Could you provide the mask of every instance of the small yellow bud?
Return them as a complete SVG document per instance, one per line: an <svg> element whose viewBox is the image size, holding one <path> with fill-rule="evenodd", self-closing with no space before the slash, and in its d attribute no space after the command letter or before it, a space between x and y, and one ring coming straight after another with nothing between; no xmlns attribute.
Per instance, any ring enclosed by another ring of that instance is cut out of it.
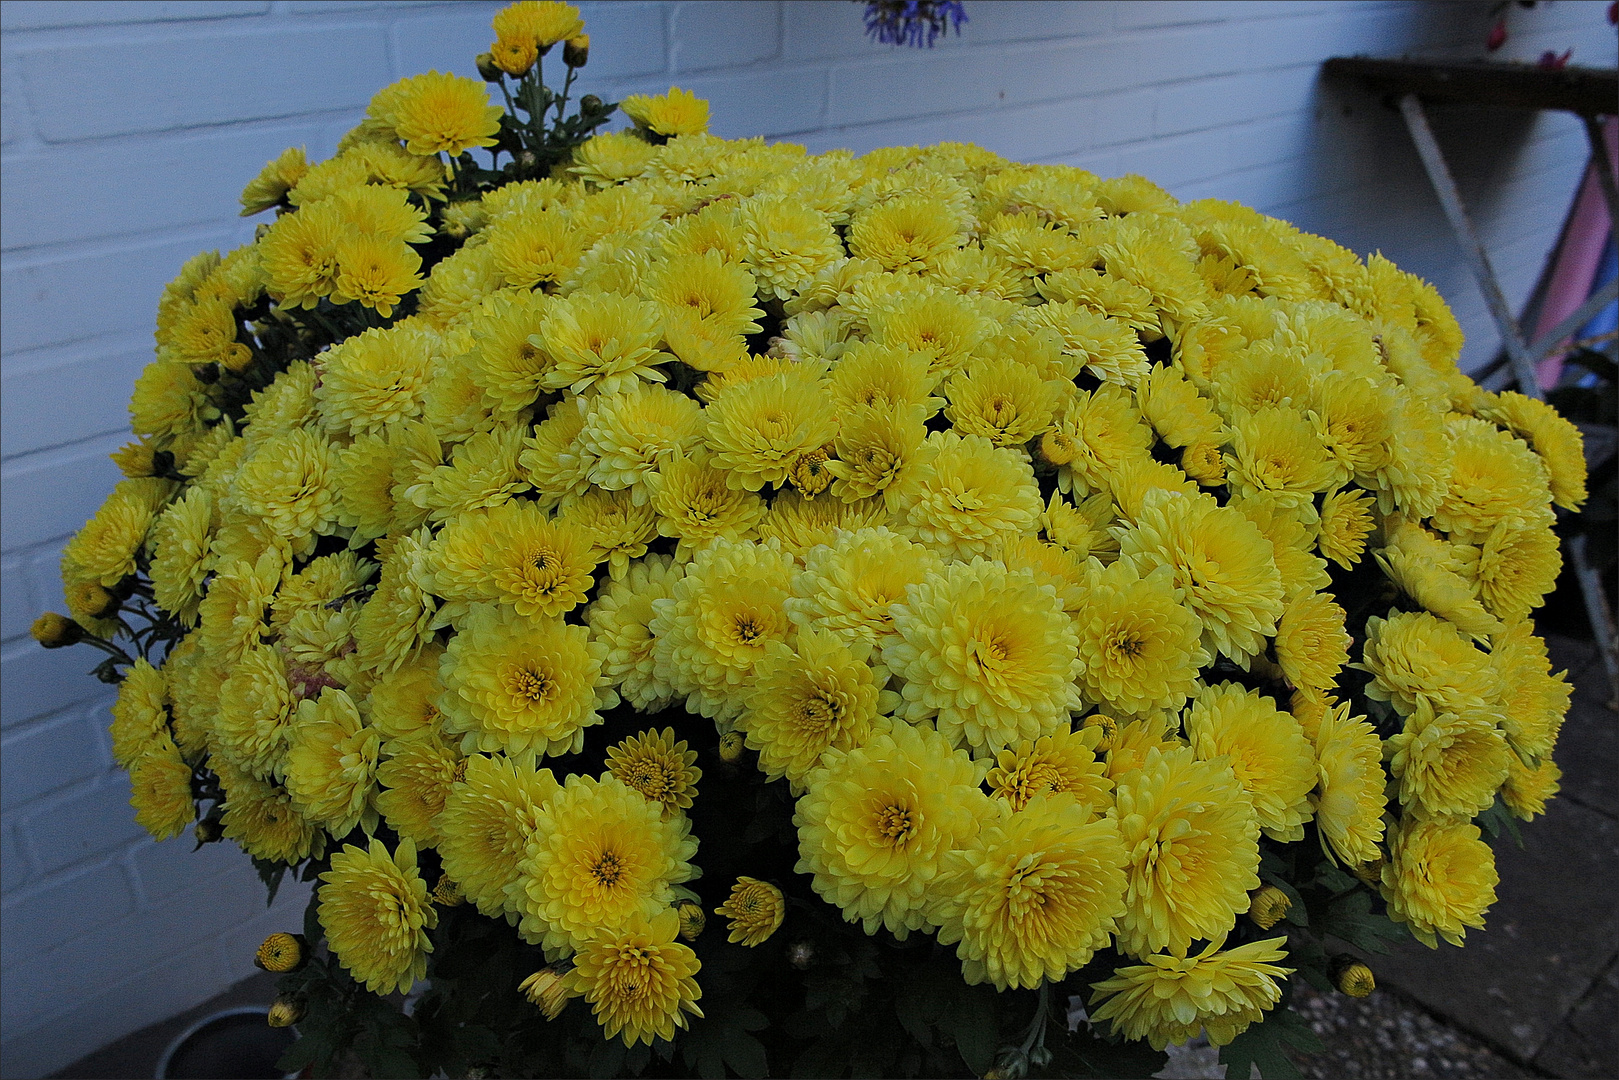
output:
<svg viewBox="0 0 1619 1080"><path fill-rule="evenodd" d="M254 958L254 965L270 973L280 974L294 971L302 967L306 959L302 937L287 933L279 932L271 934L258 948Z"/></svg>
<svg viewBox="0 0 1619 1080"><path fill-rule="evenodd" d="M1250 919L1263 930L1269 930L1286 915L1291 906L1291 900L1281 889L1270 885L1266 885L1250 894L1251 902L1247 913Z"/></svg>
<svg viewBox="0 0 1619 1080"><path fill-rule="evenodd" d="M520 988L530 1001L540 1008L547 1020L554 1020L574 995L569 989L565 970L554 966L548 966L528 977L520 983Z"/></svg>
<svg viewBox="0 0 1619 1080"><path fill-rule="evenodd" d="M475 64L481 78L485 81L491 83L499 83L504 77L504 73L494 62L494 58L490 52L486 52L476 55Z"/></svg>
<svg viewBox="0 0 1619 1080"><path fill-rule="evenodd" d="M1352 873L1364 883L1375 889L1380 887L1381 881L1381 872L1384 860L1380 856L1366 863L1350 867Z"/></svg>
<svg viewBox="0 0 1619 1080"><path fill-rule="evenodd" d="M216 818L209 817L198 821L193 830L198 845L220 841L223 836L223 828L221 822Z"/></svg>
<svg viewBox="0 0 1619 1080"><path fill-rule="evenodd" d="M1096 728L1100 730L1101 736L1100 740L1093 749L1098 754L1106 753L1112 749L1116 738L1119 725L1117 719L1102 713L1093 713L1082 720L1081 725L1082 729Z"/></svg>
<svg viewBox="0 0 1619 1080"><path fill-rule="evenodd" d="M743 735L737 731L730 731L722 735L719 742L719 755L722 761L728 764L735 764L741 759L745 748Z"/></svg>
<svg viewBox="0 0 1619 1080"><path fill-rule="evenodd" d="M726 916L730 921L729 942L754 947L768 939L782 923L786 912L785 900L780 889L772 883L741 875L733 887L726 903L715 909L715 913Z"/></svg>
<svg viewBox="0 0 1619 1080"><path fill-rule="evenodd" d="M30 632L35 641L46 648L59 648L74 644L83 639L84 631L80 626L65 616L54 612L47 612L38 617L31 626Z"/></svg>
<svg viewBox="0 0 1619 1080"><path fill-rule="evenodd" d="M282 995L269 1008L266 1019L269 1026L275 1028L285 1028L295 1024L305 1015L305 1007L302 1001L294 997Z"/></svg>
<svg viewBox="0 0 1619 1080"><path fill-rule="evenodd" d="M1075 443L1071 436L1061 433L1054 429L1048 431L1042 436L1039 447L1041 456L1052 465L1061 466L1073 461L1077 451Z"/></svg>
<svg viewBox="0 0 1619 1080"><path fill-rule="evenodd" d="M1202 486L1207 487L1219 486L1224 483L1226 478L1224 461L1219 446L1212 443L1197 443L1185 448L1182 455L1181 464L1182 470L1192 479Z"/></svg>
<svg viewBox="0 0 1619 1080"><path fill-rule="evenodd" d="M240 374L249 368L255 359L249 347L239 342L233 342L225 348L223 359L219 362L223 367L234 374Z"/></svg>
<svg viewBox="0 0 1619 1080"><path fill-rule="evenodd" d="M695 941L706 927L706 916L700 905L690 900L684 900L679 903L676 908L680 923L679 936L688 942Z"/></svg>
<svg viewBox="0 0 1619 1080"><path fill-rule="evenodd" d="M1333 980L1338 990L1346 995L1357 998L1367 998L1376 987L1375 976L1367 964L1347 957L1340 957L1334 968Z"/></svg>
<svg viewBox="0 0 1619 1080"><path fill-rule="evenodd" d="M790 483L808 499L813 499L831 485L834 475L828 465L834 448L829 444L820 448L800 453L789 467L787 477Z"/></svg>
<svg viewBox="0 0 1619 1080"><path fill-rule="evenodd" d="M570 68L580 68L586 65L589 53L590 39L588 34L581 34L567 40L564 44L563 57L565 65Z"/></svg>
<svg viewBox="0 0 1619 1080"><path fill-rule="evenodd" d="M447 907L455 907L463 903L465 899L464 894L460 886L449 878L448 874L441 874L431 894L431 899L436 904Z"/></svg>
<svg viewBox="0 0 1619 1080"><path fill-rule="evenodd" d="M120 602L117 596L96 582L75 582L65 588L65 598L70 610L76 618L84 617L93 619L104 618L116 611Z"/></svg>

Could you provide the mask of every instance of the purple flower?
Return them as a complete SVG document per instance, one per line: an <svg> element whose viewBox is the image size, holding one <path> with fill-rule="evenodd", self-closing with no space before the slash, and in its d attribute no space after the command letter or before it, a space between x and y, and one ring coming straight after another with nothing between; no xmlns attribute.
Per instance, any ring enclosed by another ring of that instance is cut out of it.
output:
<svg viewBox="0 0 1619 1080"><path fill-rule="evenodd" d="M961 23L969 21L960 0L871 0L866 4L865 23L867 35L882 43L896 46L906 44L916 47L932 47L938 37L952 29L959 35Z"/></svg>

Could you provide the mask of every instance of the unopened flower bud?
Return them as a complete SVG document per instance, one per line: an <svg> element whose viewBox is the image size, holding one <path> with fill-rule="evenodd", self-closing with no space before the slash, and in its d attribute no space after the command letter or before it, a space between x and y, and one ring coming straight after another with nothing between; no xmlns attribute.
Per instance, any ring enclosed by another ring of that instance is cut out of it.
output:
<svg viewBox="0 0 1619 1080"><path fill-rule="evenodd" d="M269 1008L266 1019L269 1026L275 1028L285 1028L295 1024L305 1015L305 1005L300 999L287 995L281 995Z"/></svg>
<svg viewBox="0 0 1619 1080"><path fill-rule="evenodd" d="M520 988L530 1001L539 1008L548 1020L555 1020L573 994L569 990L565 971L554 966L547 966L522 981Z"/></svg>
<svg viewBox="0 0 1619 1080"><path fill-rule="evenodd" d="M254 958L254 965L270 973L281 974L297 970L305 964L306 954L302 937L292 934L279 932L271 934L258 948Z"/></svg>
<svg viewBox="0 0 1619 1080"><path fill-rule="evenodd" d="M1099 729L1101 733L1100 740L1093 749L1097 754L1106 753L1112 749L1117 736L1118 726L1118 721L1109 715L1097 712L1085 717L1081 722L1081 729Z"/></svg>
<svg viewBox="0 0 1619 1080"><path fill-rule="evenodd" d="M597 114L603 109L603 102L599 97L593 94L586 94L580 100L580 110L583 115Z"/></svg>
<svg viewBox="0 0 1619 1080"><path fill-rule="evenodd" d="M1226 478L1224 461L1218 445L1211 443L1194 443L1183 450L1181 461L1182 470L1200 485L1206 487L1218 486L1224 483Z"/></svg>
<svg viewBox="0 0 1619 1080"><path fill-rule="evenodd" d="M1250 894L1251 902L1247 913L1250 919L1261 929L1269 930L1286 915L1291 906L1291 899L1280 889L1271 885L1266 885Z"/></svg>
<svg viewBox="0 0 1619 1080"><path fill-rule="evenodd" d="M689 942L695 941L706 927L706 916L701 906L691 900L683 900L676 907L679 918L679 936Z"/></svg>
<svg viewBox="0 0 1619 1080"><path fill-rule="evenodd" d="M117 596L97 582L77 582L64 589L69 608L77 617L85 617L94 619L107 617L118 609L120 602Z"/></svg>
<svg viewBox="0 0 1619 1080"><path fill-rule="evenodd" d="M246 370L254 361L253 353L249 347L239 342L233 342L225 348L219 364L234 374L239 374Z"/></svg>
<svg viewBox="0 0 1619 1080"><path fill-rule="evenodd" d="M796 969L805 970L811 966L815 958L815 950L813 944L808 941L799 941L788 946L787 955L788 962Z"/></svg>
<svg viewBox="0 0 1619 1080"><path fill-rule="evenodd" d="M1371 861L1350 867L1352 873L1362 882L1375 889L1381 885L1381 875L1384 859L1380 856Z"/></svg>
<svg viewBox="0 0 1619 1080"><path fill-rule="evenodd" d="M567 40L564 44L563 57L565 65L570 68L580 68L586 65L589 53L590 39L588 34L581 34Z"/></svg>
<svg viewBox="0 0 1619 1080"><path fill-rule="evenodd" d="M1346 995L1357 998L1367 998L1376 987L1375 977L1369 966L1348 956L1343 956L1338 958L1333 967L1333 981L1338 990Z"/></svg>
<svg viewBox="0 0 1619 1080"><path fill-rule="evenodd" d="M488 52L477 54L475 63L480 76L484 81L491 83L498 83L504 78L504 72L495 65L492 54Z"/></svg>
<svg viewBox="0 0 1619 1080"><path fill-rule="evenodd" d="M271 226L267 223L261 223L256 226L254 234L255 242L261 241L269 234Z"/></svg>
<svg viewBox="0 0 1619 1080"><path fill-rule="evenodd" d="M454 907L464 903L465 897L461 887L446 874L441 874L431 894L432 901L436 904L447 907Z"/></svg>
<svg viewBox="0 0 1619 1080"><path fill-rule="evenodd" d="M741 759L745 748L743 735L736 731L730 731L722 735L719 742L719 755L722 761L728 764L735 764Z"/></svg>
<svg viewBox="0 0 1619 1080"><path fill-rule="evenodd" d="M223 838L223 826L217 818L208 817L198 821L193 830L194 836L199 845L216 842Z"/></svg>
<svg viewBox="0 0 1619 1080"><path fill-rule="evenodd" d="M52 612L47 612L38 617L31 626L30 632L35 641L46 648L59 648L74 644L83 639L84 631L77 623L63 615Z"/></svg>
<svg viewBox="0 0 1619 1080"><path fill-rule="evenodd" d="M1073 461L1077 451L1074 439L1065 433L1053 429L1048 431L1041 437L1039 448L1041 457L1052 465L1061 466Z"/></svg>

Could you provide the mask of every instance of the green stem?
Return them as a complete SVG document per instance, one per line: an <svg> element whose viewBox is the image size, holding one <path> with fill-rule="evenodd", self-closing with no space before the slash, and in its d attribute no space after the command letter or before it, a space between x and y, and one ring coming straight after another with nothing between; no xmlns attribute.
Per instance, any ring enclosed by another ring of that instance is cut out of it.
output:
<svg viewBox="0 0 1619 1080"><path fill-rule="evenodd" d="M1037 1009L1021 1048L1022 1053L1026 1058L1034 1048L1044 1046L1046 1030L1050 1009L1050 983L1042 982L1039 988L1039 996Z"/></svg>
<svg viewBox="0 0 1619 1080"><path fill-rule="evenodd" d="M565 107L578 70L570 67L567 72L561 94L556 103L556 116L553 126L553 133L560 142L563 135L562 125L564 117Z"/></svg>

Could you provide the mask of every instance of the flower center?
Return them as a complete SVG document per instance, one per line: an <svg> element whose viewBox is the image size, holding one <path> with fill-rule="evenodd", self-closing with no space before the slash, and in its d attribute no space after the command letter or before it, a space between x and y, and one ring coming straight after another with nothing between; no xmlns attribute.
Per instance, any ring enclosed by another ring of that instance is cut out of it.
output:
<svg viewBox="0 0 1619 1080"><path fill-rule="evenodd" d="M916 830L913 813L909 808L889 804L877 813L877 832L895 846L901 846Z"/></svg>
<svg viewBox="0 0 1619 1080"><path fill-rule="evenodd" d="M608 888L615 887L624 875L625 871L621 861L615 852L608 851L601 854L589 871L599 885Z"/></svg>
<svg viewBox="0 0 1619 1080"><path fill-rule="evenodd" d="M553 682L546 674L530 669L518 669L511 677L511 690L514 695L536 703L543 700L552 692Z"/></svg>
<svg viewBox="0 0 1619 1080"><path fill-rule="evenodd" d="M838 705L824 697L818 695L803 699L798 708L800 726L808 730L818 733L823 732L836 725L840 712Z"/></svg>

